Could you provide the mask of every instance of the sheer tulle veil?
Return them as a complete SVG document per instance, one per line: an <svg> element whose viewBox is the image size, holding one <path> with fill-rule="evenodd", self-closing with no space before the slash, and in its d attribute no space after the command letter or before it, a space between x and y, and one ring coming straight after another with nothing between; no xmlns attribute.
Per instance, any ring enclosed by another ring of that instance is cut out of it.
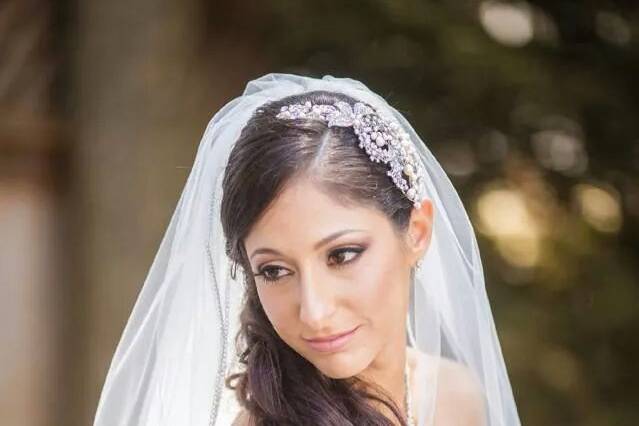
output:
<svg viewBox="0 0 639 426"><path fill-rule="evenodd" d="M112 360L100 398L94 426L133 425L229 425L239 409L233 393L224 386L224 378L237 367L234 338L239 326L238 314L244 286L241 268L235 274L225 252L225 242L220 220L221 183L228 156L243 127L256 109L264 103L307 91L325 90L343 93L394 116L409 135L427 172L425 179L427 196L433 202L434 222L430 246L414 274L407 322L410 344L425 353L458 361L466 365L477 377L485 398L489 425L520 425L518 415L486 292L481 260L473 228L458 194L437 161L403 115L359 81L327 75L320 79L290 74L271 73L249 82L242 95L230 101L212 117L202 137L192 169ZM433 380L425 383L421 399L415 402L426 415L419 419L419 425L431 424L438 391L438 366L435 362Z"/></svg>

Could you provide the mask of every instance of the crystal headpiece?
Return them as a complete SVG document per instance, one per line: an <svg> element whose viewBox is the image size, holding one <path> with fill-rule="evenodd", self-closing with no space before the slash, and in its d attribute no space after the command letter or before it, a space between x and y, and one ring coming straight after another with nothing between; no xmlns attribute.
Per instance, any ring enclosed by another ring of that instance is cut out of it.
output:
<svg viewBox="0 0 639 426"><path fill-rule="evenodd" d="M425 173L422 164L409 136L394 118L383 116L367 105L361 102L357 102L352 106L346 102L339 101L332 105L328 104L312 104L309 100L303 104L293 104L286 106L282 106L276 117L280 119L317 119L327 122L329 127L352 127L360 142L359 147L364 149L372 161L386 163L390 169L387 174L406 197L414 203L415 208L419 208L422 201L426 198L423 180Z"/></svg>

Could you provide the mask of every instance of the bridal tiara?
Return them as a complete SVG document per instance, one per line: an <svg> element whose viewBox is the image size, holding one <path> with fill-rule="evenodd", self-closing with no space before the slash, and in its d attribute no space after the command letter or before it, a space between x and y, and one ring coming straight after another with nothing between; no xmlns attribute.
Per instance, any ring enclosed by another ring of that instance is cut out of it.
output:
<svg viewBox="0 0 639 426"><path fill-rule="evenodd" d="M357 102L352 106L347 102L339 101L332 104L315 104L307 101L303 104L294 104L282 106L276 117L280 119L317 119L328 123L328 127L352 127L360 142L359 147L364 149L372 161L386 163L391 169L386 173L407 198L413 202L415 208L419 208L422 201L426 198L424 181L425 171L408 133L404 131L395 119L380 114L371 107L361 102ZM408 180L401 175L407 176Z"/></svg>

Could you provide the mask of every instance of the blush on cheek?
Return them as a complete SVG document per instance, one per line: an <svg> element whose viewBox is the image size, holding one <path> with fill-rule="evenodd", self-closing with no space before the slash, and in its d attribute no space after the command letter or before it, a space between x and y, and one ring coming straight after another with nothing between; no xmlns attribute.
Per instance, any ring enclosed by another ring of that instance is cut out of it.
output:
<svg viewBox="0 0 639 426"><path fill-rule="evenodd" d="M277 322L277 318L278 314L277 313L278 307L276 303L272 303L273 301L273 297L270 297L268 289L265 291L258 286L258 298L261 305L267 317L272 324Z"/></svg>
<svg viewBox="0 0 639 426"><path fill-rule="evenodd" d="M361 278L361 290L358 296L360 306L376 317L382 315L393 307L398 299L401 299L400 284L396 268L389 264L377 263L378 267L368 268Z"/></svg>
<svg viewBox="0 0 639 426"><path fill-rule="evenodd" d="M258 296L263 309L268 319L276 332L282 339L286 341L288 335L295 335L295 331L297 326L297 318L295 312L295 304L293 300L290 300L290 296L276 288L267 288L263 285L262 288L258 287Z"/></svg>

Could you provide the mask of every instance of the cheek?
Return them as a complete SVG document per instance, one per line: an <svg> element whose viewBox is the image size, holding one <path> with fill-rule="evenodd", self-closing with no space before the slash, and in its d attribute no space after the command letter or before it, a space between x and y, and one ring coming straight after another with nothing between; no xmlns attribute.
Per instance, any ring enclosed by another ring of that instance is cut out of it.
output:
<svg viewBox="0 0 639 426"><path fill-rule="evenodd" d="M379 332L386 332L396 327L405 314L405 299L407 295L407 284L404 279L401 261L397 256L390 256L386 252L374 255L360 273L360 283L355 300L358 311L370 319L374 329Z"/></svg>
<svg viewBox="0 0 639 426"><path fill-rule="evenodd" d="M295 297L283 286L277 286L277 284L269 287L268 285L262 286L258 285L258 296L263 309L266 315L276 332L282 337L294 333L296 328L295 312L293 308L295 305L291 297Z"/></svg>

